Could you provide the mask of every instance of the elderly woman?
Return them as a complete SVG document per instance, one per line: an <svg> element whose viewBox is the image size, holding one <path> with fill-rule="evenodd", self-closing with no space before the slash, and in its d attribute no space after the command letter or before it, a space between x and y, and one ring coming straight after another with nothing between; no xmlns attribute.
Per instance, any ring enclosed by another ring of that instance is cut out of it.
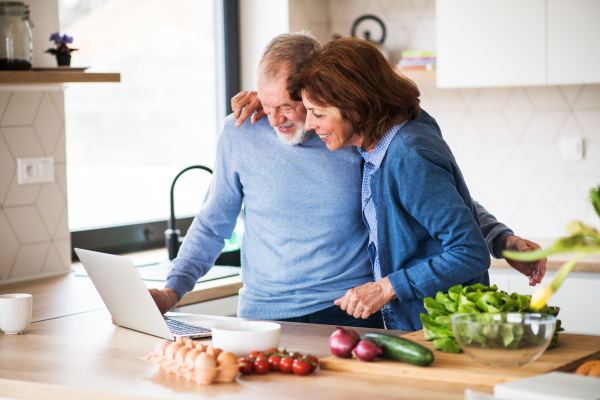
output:
<svg viewBox="0 0 600 400"><path fill-rule="evenodd" d="M416 330L423 328L418 315L424 312L423 299L458 284L469 285L478 283L489 285L488 272L490 257L480 229L478 215L463 177L450 149L443 139L437 122L419 106L419 90L413 82L398 73L373 45L361 39L345 38L328 42L316 56L298 73L289 77L288 88L296 100L302 100L307 110L306 128L314 130L332 152L347 146L357 146L364 160L362 187L363 218L370 232L368 250L372 262L375 281L350 290L335 303L357 318L365 318L382 308L387 329Z"/></svg>

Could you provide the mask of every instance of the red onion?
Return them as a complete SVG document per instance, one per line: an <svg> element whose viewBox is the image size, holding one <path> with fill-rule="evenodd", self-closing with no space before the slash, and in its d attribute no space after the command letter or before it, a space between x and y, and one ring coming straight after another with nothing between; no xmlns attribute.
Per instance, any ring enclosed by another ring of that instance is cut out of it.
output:
<svg viewBox="0 0 600 400"><path fill-rule="evenodd" d="M331 335L329 341L329 347L333 354L339 357L344 358L352 358L352 351L357 344L360 340L360 336L354 331L350 329L346 329L338 327Z"/></svg>
<svg viewBox="0 0 600 400"><path fill-rule="evenodd" d="M361 340L353 350L353 354L359 359L363 361L371 361L378 355L382 353L382 349L373 342L369 340Z"/></svg>

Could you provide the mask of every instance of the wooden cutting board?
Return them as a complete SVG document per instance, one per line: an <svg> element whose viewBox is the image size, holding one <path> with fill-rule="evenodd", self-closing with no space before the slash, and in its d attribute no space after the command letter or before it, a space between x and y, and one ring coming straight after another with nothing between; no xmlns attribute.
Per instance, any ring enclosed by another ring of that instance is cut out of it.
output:
<svg viewBox="0 0 600 400"><path fill-rule="evenodd" d="M434 353L434 361L430 366L422 367L404 363L385 360L378 358L371 362L363 362L356 359L344 359L331 355L320 360L320 368L330 370L354 372L387 376L409 378L492 386L499 383L515 380L553 371L572 372L583 362L594 359L600 359L600 336L560 334L557 347L547 351L535 361L516 368L494 368L477 363L464 353L458 354L453 354L435 351L432 343L426 341L422 330L401 337L411 340L431 349Z"/></svg>

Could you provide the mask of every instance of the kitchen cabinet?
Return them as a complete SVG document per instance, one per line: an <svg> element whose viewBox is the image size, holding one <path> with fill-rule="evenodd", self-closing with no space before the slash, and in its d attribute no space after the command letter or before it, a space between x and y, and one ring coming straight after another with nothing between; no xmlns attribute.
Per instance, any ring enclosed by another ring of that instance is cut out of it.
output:
<svg viewBox="0 0 600 400"><path fill-rule="evenodd" d="M596 335L600 335L600 321L593 309L593 305L597 303L597 293L600 293L600 273L592 273L572 272L549 302L550 305L560 307L559 319L561 319L563 327L567 333L572 333ZM490 276L490 284L496 284L499 289L511 293L516 292L523 295L527 294L532 295L536 288L529 286L528 279L521 274L514 270L497 268L491 268L489 272ZM547 271L544 280L544 284L549 284L557 271Z"/></svg>
<svg viewBox="0 0 600 400"><path fill-rule="evenodd" d="M547 41L548 60L547 83L551 85L560 85L584 83L600 83L600 1L594 0L547 0L547 14L548 18Z"/></svg>
<svg viewBox="0 0 600 400"><path fill-rule="evenodd" d="M597 66L600 59L600 26L597 22L600 17L600 3L596 0L491 0L487 1L469 0L436 0L437 56L437 84L439 88L518 86L600 83L600 70Z"/></svg>

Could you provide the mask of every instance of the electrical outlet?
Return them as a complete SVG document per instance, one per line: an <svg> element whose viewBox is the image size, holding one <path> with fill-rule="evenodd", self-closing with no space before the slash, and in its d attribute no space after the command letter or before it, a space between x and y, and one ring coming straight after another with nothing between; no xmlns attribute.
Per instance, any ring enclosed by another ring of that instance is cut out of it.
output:
<svg viewBox="0 0 600 400"><path fill-rule="evenodd" d="M561 158L565 160L577 161L583 159L584 141L582 137L575 137L568 136L564 137L561 137L559 143Z"/></svg>
<svg viewBox="0 0 600 400"><path fill-rule="evenodd" d="M34 184L54 181L54 159L51 155L50 157L28 158L21 158L17 159L18 179L18 185Z"/></svg>

